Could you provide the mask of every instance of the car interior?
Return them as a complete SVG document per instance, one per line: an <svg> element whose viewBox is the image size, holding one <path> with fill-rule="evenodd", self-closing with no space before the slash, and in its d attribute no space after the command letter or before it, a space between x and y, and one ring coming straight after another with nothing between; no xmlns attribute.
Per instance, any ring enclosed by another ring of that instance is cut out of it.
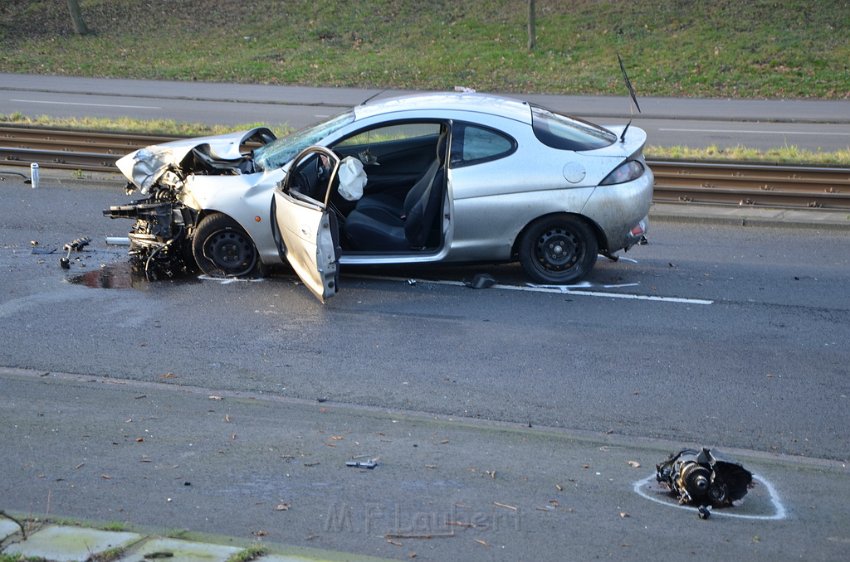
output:
<svg viewBox="0 0 850 562"><path fill-rule="evenodd" d="M339 224L341 247L345 253L360 252L368 253L381 252L399 253L431 251L440 248L442 228L440 216L446 190L446 158L449 135L447 125L439 122L401 123L361 132L330 147L342 159L350 156L361 160L367 178L362 197L355 201L346 200L338 192L339 177L335 178L329 205ZM320 158L311 158L298 166L292 188L314 199L323 201L326 170Z"/></svg>

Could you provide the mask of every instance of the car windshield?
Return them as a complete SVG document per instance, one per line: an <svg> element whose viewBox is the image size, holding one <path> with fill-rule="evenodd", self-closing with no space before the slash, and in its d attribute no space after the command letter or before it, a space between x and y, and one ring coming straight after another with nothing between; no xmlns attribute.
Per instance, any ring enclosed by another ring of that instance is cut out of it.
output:
<svg viewBox="0 0 850 562"><path fill-rule="evenodd" d="M614 133L594 124L575 118L556 113L540 107L531 106L532 114L533 129L536 136L541 142L553 148L576 151L591 150L605 147L614 143L617 138Z"/></svg>
<svg viewBox="0 0 850 562"><path fill-rule="evenodd" d="M255 162L264 170L271 170L281 167L288 162L304 149L319 142L326 137L354 120L354 112L348 111L322 123L301 130L276 140L255 150L254 155Z"/></svg>

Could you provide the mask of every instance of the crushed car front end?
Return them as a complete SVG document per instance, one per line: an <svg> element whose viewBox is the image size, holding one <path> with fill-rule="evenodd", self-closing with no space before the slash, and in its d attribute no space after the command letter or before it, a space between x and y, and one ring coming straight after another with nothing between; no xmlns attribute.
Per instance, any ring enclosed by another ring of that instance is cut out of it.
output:
<svg viewBox="0 0 850 562"><path fill-rule="evenodd" d="M202 195L194 193L193 183L200 178L216 178L215 189L226 198L239 200L246 189L245 177L254 177L256 182L264 175L252 159L252 149L275 140L275 135L268 128L255 128L247 131L209 137L177 140L136 150L118 160L116 165L128 181L126 191L129 196L137 191L144 196L126 204L112 206L102 212L107 217L134 220L128 235L130 242L130 255L149 277L169 277L196 270L196 260L193 256L192 238L199 221L209 209L197 203L199 198L209 200L209 182L196 182L207 187L207 193Z"/></svg>

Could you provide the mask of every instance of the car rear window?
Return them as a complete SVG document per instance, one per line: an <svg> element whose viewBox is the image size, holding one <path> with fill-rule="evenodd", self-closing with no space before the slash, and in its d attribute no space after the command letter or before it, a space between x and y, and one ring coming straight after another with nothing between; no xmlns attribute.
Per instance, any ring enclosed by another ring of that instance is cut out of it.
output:
<svg viewBox="0 0 850 562"><path fill-rule="evenodd" d="M556 113L543 108L532 106L532 127L536 137L545 145L558 149L578 151L591 150L605 147L614 143L617 138L615 134L597 125L575 118Z"/></svg>

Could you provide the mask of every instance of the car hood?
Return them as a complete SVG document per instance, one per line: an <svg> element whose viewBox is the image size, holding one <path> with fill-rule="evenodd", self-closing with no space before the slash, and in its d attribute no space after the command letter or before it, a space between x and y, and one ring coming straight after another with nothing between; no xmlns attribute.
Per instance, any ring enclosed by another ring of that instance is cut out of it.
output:
<svg viewBox="0 0 850 562"><path fill-rule="evenodd" d="M253 129L220 135L177 140L161 144L148 146L130 153L117 160L116 165L125 177L145 195L151 187L170 167L178 168L189 153L196 148L216 160L230 160L237 161L243 158L240 148L247 140L255 136L270 135L274 139L274 135L268 128L258 127ZM192 170L183 170L188 174Z"/></svg>

